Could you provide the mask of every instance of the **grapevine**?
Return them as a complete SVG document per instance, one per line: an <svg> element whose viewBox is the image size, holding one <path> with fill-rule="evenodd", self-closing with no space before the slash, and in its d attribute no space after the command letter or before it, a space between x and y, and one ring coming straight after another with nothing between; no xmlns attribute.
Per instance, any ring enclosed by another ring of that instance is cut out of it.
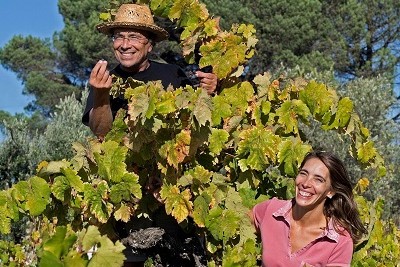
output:
<svg viewBox="0 0 400 267"><path fill-rule="evenodd" d="M40 230L35 242L40 266L122 266L124 259L122 251L125 247L117 237L112 226L116 221L129 222L133 217L149 216L160 203L154 197L143 194L143 189L149 179L157 177L163 181L160 198L167 213L173 216L182 227L195 227L198 234L205 238L208 266L256 266L260 255L260 245L247 213L256 203L274 196L289 198L293 195L293 178L301 161L312 148L299 132L299 123L309 123L313 120L320 122L322 130L339 132L353 140L348 151L366 167L376 170L377 178L385 174L384 162L375 148L368 132L355 112L351 99L338 95L334 89L318 82L301 78L291 79L283 75L275 79L267 72L258 75L248 82L240 80L245 64L255 53L255 28L251 25L233 25L230 31L221 31L217 19L210 17L205 6L196 0L149 1L154 14L168 18L182 28L181 41L182 52L189 63L193 60L195 45L200 44L200 67L211 65L221 82L219 95L211 96L204 91L187 86L172 90L162 87L160 82L139 83L131 78L124 82L116 78L113 87L113 95L123 94L128 101L128 110L118 112L112 128L102 143L93 138L86 146L74 143L75 154L73 159L39 163L36 175L0 192L0 232L9 234L11 224L26 216L40 220L48 231ZM361 196L363 180L358 185L360 195L357 199L364 220L369 226L369 235L357 248L353 262L354 266L361 266L367 253L371 253L370 263L393 262L399 257L399 231L389 222L382 222L379 211L383 202L377 200L373 205ZM102 18L109 19L112 13L101 14ZM2 263L7 252L2 249ZM384 246L386 252L378 252ZM391 234L384 237L386 230ZM16 255L20 248L15 246Z"/></svg>

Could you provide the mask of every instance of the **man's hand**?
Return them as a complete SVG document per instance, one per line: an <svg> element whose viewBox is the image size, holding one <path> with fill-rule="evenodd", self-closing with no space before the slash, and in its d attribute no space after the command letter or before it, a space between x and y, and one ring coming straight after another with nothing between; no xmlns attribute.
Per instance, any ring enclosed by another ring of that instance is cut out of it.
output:
<svg viewBox="0 0 400 267"><path fill-rule="evenodd" d="M208 73L200 71L196 71L196 75L198 78L200 82L200 87L201 87L206 90L209 95L211 95L215 93L217 86L218 78L217 80L217 75L213 73Z"/></svg>
<svg viewBox="0 0 400 267"><path fill-rule="evenodd" d="M96 64L92 70L90 75L89 82L90 86L96 91L97 90L103 90L108 92L111 88L112 84L112 78L107 69L107 61L103 60L99 60Z"/></svg>

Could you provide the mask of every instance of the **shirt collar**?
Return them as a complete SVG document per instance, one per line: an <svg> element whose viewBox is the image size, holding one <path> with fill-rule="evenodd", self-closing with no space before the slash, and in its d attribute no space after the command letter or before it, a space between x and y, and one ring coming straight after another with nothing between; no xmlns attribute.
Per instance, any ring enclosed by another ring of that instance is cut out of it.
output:
<svg viewBox="0 0 400 267"><path fill-rule="evenodd" d="M274 218L279 217L283 217L288 224L290 224L289 215L289 213L294 203L294 199L286 201L286 204L273 213ZM336 242L338 242L339 238L339 234L335 229L333 225L333 221L331 217L328 223L328 225L321 237L325 236L330 239Z"/></svg>

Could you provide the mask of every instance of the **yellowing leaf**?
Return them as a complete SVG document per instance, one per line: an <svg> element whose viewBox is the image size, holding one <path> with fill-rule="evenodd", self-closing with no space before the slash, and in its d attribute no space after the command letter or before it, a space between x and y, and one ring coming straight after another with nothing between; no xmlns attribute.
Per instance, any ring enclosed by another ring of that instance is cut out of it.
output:
<svg viewBox="0 0 400 267"><path fill-rule="evenodd" d="M126 223L129 221L132 215L132 209L128 206L122 203L119 209L115 211L114 216L116 220L120 220Z"/></svg>
<svg viewBox="0 0 400 267"><path fill-rule="evenodd" d="M191 194L188 189L182 192L180 192L179 188L176 186L163 185L160 194L165 204L165 209L167 213L172 215L179 223L183 221L191 213L193 209L193 205L191 201L190 202Z"/></svg>
<svg viewBox="0 0 400 267"><path fill-rule="evenodd" d="M232 114L230 105L227 101L225 97L218 95L214 97L213 96L212 103L213 101L212 120L213 125L218 125L221 123L221 119L229 118L228 117Z"/></svg>
<svg viewBox="0 0 400 267"><path fill-rule="evenodd" d="M174 112L176 109L177 108L175 104L175 96L173 92L166 92L162 94L158 102L157 101L155 105L156 109L156 112L160 114L168 114Z"/></svg>
<svg viewBox="0 0 400 267"><path fill-rule="evenodd" d="M358 181L357 186L360 190L361 193L365 192L369 185L370 184L368 178L364 178L366 177L362 178Z"/></svg>
<svg viewBox="0 0 400 267"><path fill-rule="evenodd" d="M95 246L98 248L93 252L92 257L87 267L101 267L122 266L125 258L122 252L125 248L118 240L115 244L108 238L105 236L102 237L96 226L89 226L88 229L81 232L82 246L85 251L87 251Z"/></svg>
<svg viewBox="0 0 400 267"><path fill-rule="evenodd" d="M67 232L67 228L64 226L57 226L54 234L49 240L44 243L43 248L44 250L49 252L53 254L58 259L59 259L66 254L72 246L78 237L73 233L71 233Z"/></svg>
<svg viewBox="0 0 400 267"><path fill-rule="evenodd" d="M178 134L176 135L175 140L172 140L168 141L163 145L161 147L159 151L160 155L164 158L167 159L168 164L175 167L176 168L178 168L178 164L182 162L189 154L190 143L191 139L191 132L188 130L183 130Z"/></svg>
<svg viewBox="0 0 400 267"><path fill-rule="evenodd" d="M67 180L64 176L57 176L54 180L53 184L51 186L52 194L55 195L53 196L59 200L64 201L66 191L71 188Z"/></svg>
<svg viewBox="0 0 400 267"><path fill-rule="evenodd" d="M108 190L108 184L104 181L102 181L97 184L84 184L84 201L85 205L89 208L91 214L92 214L102 223L106 223L110 216L112 204L108 202L104 203L103 198L107 196Z"/></svg>

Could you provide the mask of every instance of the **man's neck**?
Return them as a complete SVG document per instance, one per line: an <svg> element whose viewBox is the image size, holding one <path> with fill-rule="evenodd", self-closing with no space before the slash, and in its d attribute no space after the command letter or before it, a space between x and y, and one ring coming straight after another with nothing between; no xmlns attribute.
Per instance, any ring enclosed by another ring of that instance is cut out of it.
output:
<svg viewBox="0 0 400 267"><path fill-rule="evenodd" d="M140 65L136 65L129 68L125 67L120 64L120 68L125 72L130 73L136 73L144 71L149 68L150 64L150 61L148 60L144 60Z"/></svg>

